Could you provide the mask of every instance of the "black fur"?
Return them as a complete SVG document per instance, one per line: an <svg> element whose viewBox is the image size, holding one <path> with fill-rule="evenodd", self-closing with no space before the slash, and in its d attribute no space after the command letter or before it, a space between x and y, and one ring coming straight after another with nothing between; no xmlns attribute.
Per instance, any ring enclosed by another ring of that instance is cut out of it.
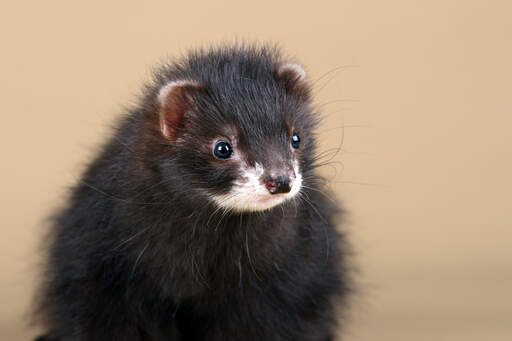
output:
<svg viewBox="0 0 512 341"><path fill-rule="evenodd" d="M237 45L193 52L178 63L163 66L155 72L155 81L146 87L139 104L124 118L116 132L99 157L90 165L73 191L67 207L55 217L49 247L48 264L37 313L49 332L44 340L292 340L333 341L338 320L337 307L345 305L349 284L346 267L346 246L341 234L335 231L334 220L341 211L325 198L321 179L315 175L315 128L319 116L311 109L308 85L298 86L291 75L275 73L283 62L276 48ZM226 193L237 176L236 170L213 158L208 148L210 138L234 126L238 133L240 147L251 161L267 165L278 162L277 154L290 158L289 125L300 131L301 143L298 156L304 181L299 197L262 212L239 212L219 210L205 193ZM179 79L193 80L201 84L201 90L193 96L194 107L181 131L179 141L169 141L160 132L156 99L159 89L170 81Z"/></svg>

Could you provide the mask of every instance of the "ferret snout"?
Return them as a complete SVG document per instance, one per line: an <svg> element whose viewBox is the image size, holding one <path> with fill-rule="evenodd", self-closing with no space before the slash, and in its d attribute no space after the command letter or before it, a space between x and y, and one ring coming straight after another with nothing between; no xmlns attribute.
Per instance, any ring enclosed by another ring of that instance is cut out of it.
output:
<svg viewBox="0 0 512 341"><path fill-rule="evenodd" d="M286 193L290 192L291 188L291 181L289 176L287 175L281 175L274 177L268 175L263 178L263 181L266 187L271 194Z"/></svg>

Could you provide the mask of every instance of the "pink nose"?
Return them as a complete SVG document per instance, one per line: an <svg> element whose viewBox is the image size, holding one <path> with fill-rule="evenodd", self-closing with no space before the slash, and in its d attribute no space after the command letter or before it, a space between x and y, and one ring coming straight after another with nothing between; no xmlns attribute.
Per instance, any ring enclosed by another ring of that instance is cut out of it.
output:
<svg viewBox="0 0 512 341"><path fill-rule="evenodd" d="M291 189L290 184L290 180L288 176L279 176L275 178L274 178L270 176L265 176L264 181L266 187L271 194L286 193L290 192Z"/></svg>

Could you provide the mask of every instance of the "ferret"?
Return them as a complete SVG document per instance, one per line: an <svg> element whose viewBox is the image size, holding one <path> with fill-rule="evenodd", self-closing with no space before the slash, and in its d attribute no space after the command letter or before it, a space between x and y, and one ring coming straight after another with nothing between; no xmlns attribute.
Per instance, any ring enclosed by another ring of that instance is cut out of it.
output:
<svg viewBox="0 0 512 341"><path fill-rule="evenodd" d="M315 131L321 116L313 108L310 82L303 67L283 58L278 47L235 44L193 50L177 61L165 63L155 70L153 79L145 87L138 101L120 121L118 127L97 158L89 165L72 191L65 207L55 215L48 244L47 262L36 311L46 333L37 340L80 341L116 340L245 341L257 340L333 341L340 325L338 310L346 304L351 288L348 272L346 238L335 226L343 210L327 196L322 178L316 174L319 163Z"/></svg>

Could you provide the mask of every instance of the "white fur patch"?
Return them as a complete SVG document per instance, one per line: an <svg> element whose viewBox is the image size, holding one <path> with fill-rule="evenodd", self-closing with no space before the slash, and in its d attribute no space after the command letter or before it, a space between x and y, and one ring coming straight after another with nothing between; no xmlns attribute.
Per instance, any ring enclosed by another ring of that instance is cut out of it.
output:
<svg viewBox="0 0 512 341"><path fill-rule="evenodd" d="M293 167L294 165L294 170L295 178L292 184L291 191L287 194L291 197L295 196L300 190L302 186L302 175L299 170L299 164L297 160L294 160Z"/></svg>
<svg viewBox="0 0 512 341"><path fill-rule="evenodd" d="M256 163L255 167L242 167L241 170L242 175L240 179L234 182L231 191L226 194L213 196L212 199L221 207L229 210L242 211L262 211L280 204L296 195L300 191L302 184L302 176L299 171L298 161L294 161L294 169L295 177L290 177L291 185L291 190L287 193L271 194L261 180L264 170L260 164Z"/></svg>

